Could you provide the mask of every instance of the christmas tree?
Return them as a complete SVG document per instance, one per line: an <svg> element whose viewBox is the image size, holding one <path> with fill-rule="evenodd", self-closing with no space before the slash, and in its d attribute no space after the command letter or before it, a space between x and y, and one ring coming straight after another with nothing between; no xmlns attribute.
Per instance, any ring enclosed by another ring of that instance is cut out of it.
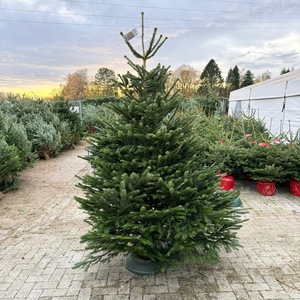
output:
<svg viewBox="0 0 300 300"><path fill-rule="evenodd" d="M271 144L264 142L257 144L252 144L250 148L247 149L247 151L239 150L237 154L237 157L242 168L245 173L249 175L252 179L257 180L263 180L274 181L278 183L285 181L288 175L288 166L290 165L290 161L291 157L289 155L288 146L282 143L278 144Z"/></svg>
<svg viewBox="0 0 300 300"><path fill-rule="evenodd" d="M81 237L81 242L86 243L89 254L74 267L87 267L96 263L108 261L120 253L130 253L134 257L149 259L155 266L156 270L163 271L170 266L175 267L183 263L195 262L200 263L214 263L218 261L218 253L223 246L228 251L239 247L236 232L241 226L241 209L232 209L232 202L238 195L236 191L222 192L218 190L219 183L215 168L204 166L201 154L201 143L193 133L193 116L181 119L175 114L180 104L180 98L172 88L166 91L165 86L170 69L160 65L148 71L146 64L149 59L154 56L166 40L162 35L156 38L157 29L155 28L147 50L144 44L144 22L142 13L142 53L137 52L129 41L125 41L134 56L142 61L141 65L135 63L125 55L129 65L135 72L120 76L119 87L125 95L120 104L108 104L109 108L117 115L113 123L103 122L101 128L91 137L90 155L85 157L93 168L93 173L82 178L79 186L85 191L85 198L75 197L81 207L88 215L86 221L91 227L89 231Z"/></svg>

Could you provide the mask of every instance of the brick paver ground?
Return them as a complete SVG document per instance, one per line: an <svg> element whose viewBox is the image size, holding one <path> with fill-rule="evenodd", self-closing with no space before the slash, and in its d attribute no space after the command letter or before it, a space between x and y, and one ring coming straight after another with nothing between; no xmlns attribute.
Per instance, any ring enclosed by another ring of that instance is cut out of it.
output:
<svg viewBox="0 0 300 300"><path fill-rule="evenodd" d="M222 253L221 262L215 266L191 265L184 266L177 270L170 270L166 273L144 278L128 273L124 267L124 257L120 256L110 263L95 266L86 271L71 268L85 255L84 246L79 243L80 237L88 228L84 221L84 215L74 199L74 195L80 196L82 191L75 187L77 180L74 176L84 174L89 171L89 165L77 155L85 155L85 145L83 141L75 150L68 151L62 155L49 161L40 161L35 167L22 173L20 189L5 196L0 202L0 299L87 300L134 300L219 299L223 300L262 299L300 299L300 198L291 195L285 187L279 188L275 196L261 196L255 189L254 183L242 182L243 187L241 197L244 207L248 208L247 221L239 232L239 236L243 249L228 254Z"/></svg>

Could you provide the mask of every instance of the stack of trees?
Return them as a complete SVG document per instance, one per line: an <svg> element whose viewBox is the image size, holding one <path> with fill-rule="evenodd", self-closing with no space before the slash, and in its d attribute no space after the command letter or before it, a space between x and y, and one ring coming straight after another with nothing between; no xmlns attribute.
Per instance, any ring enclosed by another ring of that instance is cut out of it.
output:
<svg viewBox="0 0 300 300"><path fill-rule="evenodd" d="M57 102L53 102L35 101L31 99L12 97L2 99L0 103L0 191L6 191L16 186L19 172L31 165L38 158L48 159L52 156L64 150L72 148L82 137L82 133L81 122L78 114L70 112L70 108L67 101Z"/></svg>

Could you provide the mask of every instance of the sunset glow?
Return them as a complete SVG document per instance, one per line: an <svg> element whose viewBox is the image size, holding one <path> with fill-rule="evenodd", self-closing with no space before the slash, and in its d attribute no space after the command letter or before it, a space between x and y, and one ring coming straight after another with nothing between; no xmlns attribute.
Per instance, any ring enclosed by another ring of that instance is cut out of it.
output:
<svg viewBox="0 0 300 300"><path fill-rule="evenodd" d="M189 65L200 73L212 58L216 61L225 79L230 68L238 67L242 75L249 69L258 80L266 71L273 77L279 76L282 68L300 69L300 43L299 20L300 6L296 0L282 1L245 0L241 1L217 0L201 1L191 0L184 3L180 1L148 1L146 6L143 1L130 0L113 4L108 1L101 1L19 0L11 1L5 0L1 5L0 38L1 42L0 77L0 92L25 94L29 97L50 97L53 89L59 88L69 74L86 69L90 80L92 81L98 69L104 67L114 70L116 74L123 74L131 70L123 56L130 54L120 31L126 34L135 29L138 34L129 41L133 46L139 45L141 37L140 24L141 10L145 15L145 34L150 37L154 28L158 28L159 33L169 38L157 56L146 66L150 69L160 63L169 67L172 72L182 65Z"/></svg>
<svg viewBox="0 0 300 300"><path fill-rule="evenodd" d="M25 95L23 96L30 98L50 98L53 90L57 88L59 86L31 86L33 87L21 88L13 88L1 90L0 91L6 94L12 93L13 94L18 94L21 96Z"/></svg>

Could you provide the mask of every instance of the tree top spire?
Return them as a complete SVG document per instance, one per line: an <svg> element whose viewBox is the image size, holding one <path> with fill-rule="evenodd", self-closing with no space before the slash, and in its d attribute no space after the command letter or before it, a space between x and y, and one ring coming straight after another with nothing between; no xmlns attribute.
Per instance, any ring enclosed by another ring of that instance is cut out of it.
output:
<svg viewBox="0 0 300 300"><path fill-rule="evenodd" d="M141 12L142 22L141 26L142 30L142 37L141 35L142 41L142 53L140 53L136 50L134 48L129 41L124 38L124 36L123 32L119 32L124 39L129 48L135 57L136 57L143 60L143 66L146 70L146 61L155 55L159 49L164 43L167 39L169 37L163 37L163 35L160 35L158 39L156 39L157 29L155 27L148 47L146 50L145 45L145 35L144 30L145 32L144 19L144 12ZM128 60L126 56L124 57Z"/></svg>

